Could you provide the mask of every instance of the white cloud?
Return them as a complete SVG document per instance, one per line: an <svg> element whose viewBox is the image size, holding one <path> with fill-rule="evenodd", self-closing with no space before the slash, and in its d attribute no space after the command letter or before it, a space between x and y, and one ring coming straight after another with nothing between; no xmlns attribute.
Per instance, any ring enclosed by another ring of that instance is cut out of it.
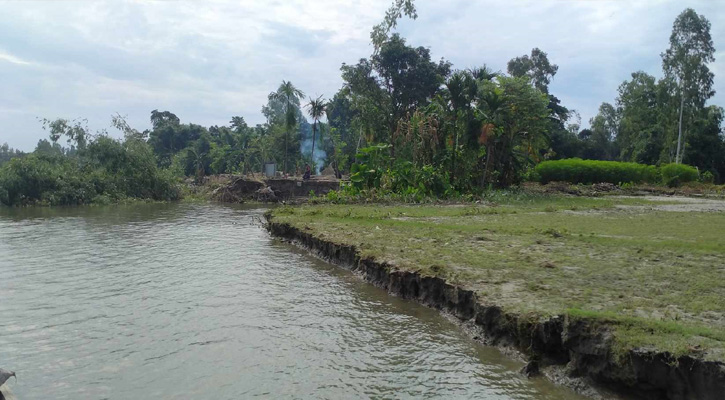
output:
<svg viewBox="0 0 725 400"><path fill-rule="evenodd" d="M7 62L19 65L26 65L28 66L33 64L20 58L19 58L7 53L0 51L0 62Z"/></svg>
<svg viewBox="0 0 725 400"><path fill-rule="evenodd" d="M333 96L342 83L338 69L343 62L352 63L370 54L369 29L382 18L390 0L309 1L295 0L258 1L254 0L173 1L151 2L138 0L105 2L71 1L4 2L0 22L0 114L0 141L29 150L44 134L34 117L87 117L92 128L107 128L111 113L128 114L130 122L140 129L149 127L148 116L151 109L173 110L183 121L204 124L226 124L233 115L243 115L251 124L264 121L260 111L268 94L284 79L292 81L309 95ZM413 45L430 47L435 58L445 57L460 69L485 64L504 71L508 60L540 46L560 68L550 89L569 107L579 110L585 125L602 101L613 101L617 86L633 72L641 69L658 76L660 72L659 53L666 48L672 21L688 5L710 18L714 40L725 37L725 10L710 1L580 1L548 0L438 2L418 0L419 20L403 20L398 29ZM717 96L712 102L723 104L725 89L718 78L725 73L720 52L715 64Z"/></svg>

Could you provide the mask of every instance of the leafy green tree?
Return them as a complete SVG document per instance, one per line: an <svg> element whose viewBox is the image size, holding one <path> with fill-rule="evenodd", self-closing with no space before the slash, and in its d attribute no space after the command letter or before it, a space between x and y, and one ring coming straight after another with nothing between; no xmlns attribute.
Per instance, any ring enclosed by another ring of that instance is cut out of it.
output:
<svg viewBox="0 0 725 400"><path fill-rule="evenodd" d="M553 152L549 155L555 158L569 157L574 155L580 151L580 144L577 140L576 135L567 129L567 122L570 117L570 111L562 105L560 99L549 93L548 86L558 70L558 66L549 61L547 53L535 47L529 55L514 58L507 63L507 70L511 76L528 79L534 87L548 96L549 101L548 106L550 113L548 120L550 125L547 130L550 147Z"/></svg>
<svg viewBox="0 0 725 400"><path fill-rule="evenodd" d="M702 110L694 120L685 153L688 164L699 168L701 172L710 171L718 182L722 182L725 177L725 139L723 136L722 125L725 115L725 111L722 107L714 106L709 106Z"/></svg>
<svg viewBox="0 0 725 400"><path fill-rule="evenodd" d="M174 114L168 111L164 111L152 110L150 119L154 130L166 125L177 126L180 124L180 119Z"/></svg>
<svg viewBox="0 0 725 400"><path fill-rule="evenodd" d="M151 147L141 138L130 136L122 140L113 139L103 132L91 135L83 125L61 119L52 121L44 120L44 124L51 130L53 142L41 139L35 152L25 157L14 159L0 168L0 202L7 205L45 204L54 205L82 204L122 200L126 198L142 198L160 200L171 200L179 198L179 191L173 178L167 173L158 168ZM56 142L62 136L68 136L70 142L79 146L76 152L65 150Z"/></svg>
<svg viewBox="0 0 725 400"><path fill-rule="evenodd" d="M655 77L640 71L632 74L632 79L621 84L618 90L619 94L616 101L617 107L620 111L619 128L616 140L620 151L620 160L625 161L631 161L648 164L657 164L663 147L663 133L658 121L657 87Z"/></svg>
<svg viewBox="0 0 725 400"><path fill-rule="evenodd" d="M698 15L693 9L689 8L681 13L674 22L670 40L670 47L662 54L663 68L666 76L678 81L680 99L677 149L675 159L676 164L681 162L681 148L683 137L683 115L686 108L702 109L707 99L715 95L712 89L714 74L708 69L708 63L713 62L715 49L710 33L710 23L704 16Z"/></svg>
<svg viewBox="0 0 725 400"><path fill-rule="evenodd" d="M486 169L483 184L494 183L500 186L508 186L518 181L525 168L536 162L541 151L548 146L546 135L549 113L547 96L537 89L531 86L527 78L500 77L494 82L489 82L481 85L478 106L486 121L481 137L481 142L486 145Z"/></svg>
<svg viewBox="0 0 725 400"><path fill-rule="evenodd" d="M194 171L197 182L201 183L204 176L208 174L211 164L211 159L210 155L211 147L211 143L207 135L203 135L186 149L187 153L187 164L188 168Z"/></svg>
<svg viewBox="0 0 725 400"><path fill-rule="evenodd" d="M38 141L34 153L39 154L51 155L60 156L66 154L65 149L61 145L56 142L52 143L46 139L42 139Z"/></svg>
<svg viewBox="0 0 725 400"><path fill-rule="evenodd" d="M445 89L442 97L446 103L445 108L450 120L450 126L452 131L451 140L451 161L450 178L452 182L456 180L456 160L458 155L461 151L460 140L461 135L465 135L467 145L468 143L470 124L473 118L473 109L472 105L475 100L478 88L476 79L472 73L468 71L455 71L447 80L445 84Z"/></svg>
<svg viewBox="0 0 725 400"><path fill-rule="evenodd" d="M613 142L618 135L619 125L619 114L616 108L607 102L601 104L597 115L590 120L591 128L586 135L584 131L580 132L580 138L584 143L584 148L581 157L585 159L606 160L610 161L614 159L616 152Z"/></svg>
<svg viewBox="0 0 725 400"><path fill-rule="evenodd" d="M55 143L63 136L66 136L68 144L80 150L84 149L89 139L90 134L88 133L87 120L83 119L71 120L59 118L54 120L46 119L42 119L41 121L43 129L49 131L51 141Z"/></svg>
<svg viewBox="0 0 725 400"><path fill-rule="evenodd" d="M111 123L113 127L117 129L123 133L126 139L132 138L146 141L148 137L148 131L141 132L131 127L127 121L125 116L121 116L121 115L117 113L111 117Z"/></svg>
<svg viewBox="0 0 725 400"><path fill-rule="evenodd" d="M469 72L473 77L477 81L481 82L494 80L497 77L501 76L501 73L493 70L485 64L480 67L475 67L470 69Z"/></svg>
<svg viewBox="0 0 725 400"><path fill-rule="evenodd" d="M14 158L23 157L25 153L17 149L11 148L7 143L3 143L0 147L0 167Z"/></svg>
<svg viewBox="0 0 725 400"><path fill-rule="evenodd" d="M547 54L538 48L533 48L530 55L524 55L510 60L507 65L507 69L510 75L514 77L527 77L537 89L548 94L548 86L551 80L558 70L558 66L549 62Z"/></svg>
<svg viewBox="0 0 725 400"><path fill-rule="evenodd" d="M151 113L152 130L149 134L148 142L152 147L158 158L159 165L165 167L171 166L171 160L174 155L184 150L203 135L208 133L207 129L202 126L194 124L181 124L179 118L174 114L168 111L160 112L154 109Z"/></svg>
<svg viewBox="0 0 725 400"><path fill-rule="evenodd" d="M304 95L302 91L298 89L289 81L283 81L277 90L277 91L270 94L268 99L283 102L285 115L285 142L284 161L284 171L289 172L287 163L288 159L288 148L289 136L291 132L297 124L297 111L299 110L300 100Z"/></svg>
<svg viewBox="0 0 725 400"><path fill-rule="evenodd" d="M397 26L397 21L405 15L412 19L417 19L417 12L413 0L393 0L391 7L386 12L386 14L382 22L374 26L371 32L371 41L375 49L376 53L388 38L389 32Z"/></svg>
<svg viewBox="0 0 725 400"><path fill-rule="evenodd" d="M326 107L326 114L331 134L334 130L335 137L338 138L335 142L337 144L333 150L337 157L345 157L346 160L352 160L357 149L354 145L356 141L354 136L353 125L355 120L359 120L358 113L353 107L352 102L347 94L348 91L343 88L335 94ZM347 164L343 164L337 163L338 168L342 168L347 169Z"/></svg>
<svg viewBox="0 0 725 400"><path fill-rule="evenodd" d="M357 65L345 65L341 67L343 80L362 130L369 134L368 142L378 141L389 142L399 120L408 114L412 114L417 108L426 106L439 89L450 72L450 63L443 60L437 63L432 61L429 49L422 47L414 48L407 45L405 40L399 34L395 34L381 45L380 50L369 59L361 59ZM395 148L391 146L391 152L394 157Z"/></svg>

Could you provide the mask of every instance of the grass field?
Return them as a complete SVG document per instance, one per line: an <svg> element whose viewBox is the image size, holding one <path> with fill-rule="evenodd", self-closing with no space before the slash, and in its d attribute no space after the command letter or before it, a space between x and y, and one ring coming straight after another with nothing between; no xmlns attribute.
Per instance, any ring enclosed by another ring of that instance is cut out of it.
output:
<svg viewBox="0 0 725 400"><path fill-rule="evenodd" d="M725 202L715 200L659 199L600 197L525 196L499 196L493 204L425 206L338 205L312 205L278 208L273 213L274 221L289 223L327 240L356 246L363 256L390 263L398 268L442 277L453 283L475 290L482 302L499 305L510 311L538 315L568 314L575 317L596 319L613 326L617 349L651 348L679 355L688 353L725 361Z"/></svg>

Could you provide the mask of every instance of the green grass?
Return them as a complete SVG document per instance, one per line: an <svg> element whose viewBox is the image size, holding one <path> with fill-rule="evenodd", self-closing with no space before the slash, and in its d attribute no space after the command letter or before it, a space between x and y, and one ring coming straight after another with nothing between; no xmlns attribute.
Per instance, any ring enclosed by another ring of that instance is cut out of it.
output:
<svg viewBox="0 0 725 400"><path fill-rule="evenodd" d="M654 348L675 354L696 353L708 358L725 359L725 228L725 213L659 211L655 203L642 199L562 197L554 196L512 196L484 205L411 206L351 205L314 205L279 208L273 211L273 220L289 223L328 240L357 246L362 255L391 263L398 268L438 276L476 291L481 301L499 305L512 312L558 315L578 310L578 316L597 319L612 325L620 349L635 347Z"/></svg>

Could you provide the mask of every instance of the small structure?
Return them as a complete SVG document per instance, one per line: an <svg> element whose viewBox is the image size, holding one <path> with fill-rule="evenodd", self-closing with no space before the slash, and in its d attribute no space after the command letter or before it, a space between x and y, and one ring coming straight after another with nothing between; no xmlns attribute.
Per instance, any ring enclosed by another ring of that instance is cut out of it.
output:
<svg viewBox="0 0 725 400"><path fill-rule="evenodd" d="M264 173L265 177L270 178L271 178L275 177L276 173L276 163L272 162L265 162L264 165Z"/></svg>

